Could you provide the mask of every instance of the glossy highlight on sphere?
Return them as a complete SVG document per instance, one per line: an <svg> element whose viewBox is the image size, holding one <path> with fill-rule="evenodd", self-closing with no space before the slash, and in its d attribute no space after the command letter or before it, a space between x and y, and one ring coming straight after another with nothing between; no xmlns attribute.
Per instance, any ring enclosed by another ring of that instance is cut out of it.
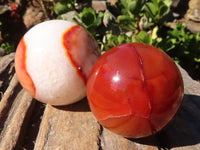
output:
<svg viewBox="0 0 200 150"><path fill-rule="evenodd" d="M99 55L97 42L95 40L84 28L72 22L61 20L49 20L51 21L46 21L39 24L30 29L23 37L19 43L16 51L15 62L15 67L18 78L21 84L27 92L29 92L33 97L42 102L47 103L53 105L65 105L70 104L76 102L80 100L86 96L86 83L90 72L94 64L100 55Z"/></svg>
<svg viewBox="0 0 200 150"><path fill-rule="evenodd" d="M87 88L87 95L90 107L95 116L104 127L122 136L134 138L139 138L149 136L155 134L168 124L173 119L181 104L183 96L183 83L181 75L176 65L167 54L152 46L140 43L127 43L113 48L101 56L95 64L88 79Z"/></svg>

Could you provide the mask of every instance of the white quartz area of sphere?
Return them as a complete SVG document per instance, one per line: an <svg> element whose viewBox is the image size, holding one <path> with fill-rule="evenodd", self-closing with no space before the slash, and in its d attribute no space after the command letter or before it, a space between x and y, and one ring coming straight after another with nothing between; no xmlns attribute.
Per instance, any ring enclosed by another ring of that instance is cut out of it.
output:
<svg viewBox="0 0 200 150"><path fill-rule="evenodd" d="M86 96L86 87L84 82L78 74L76 68L74 68L70 61L69 57L67 57L66 52L62 43L62 37L65 32L73 26L77 24L73 24L75 23L59 20L54 20L50 21L47 21L39 24L34 27L25 34L24 39L27 46L27 70L33 81L36 89L36 93L35 98L45 103L48 103L52 105L64 105L73 103L80 100Z"/></svg>

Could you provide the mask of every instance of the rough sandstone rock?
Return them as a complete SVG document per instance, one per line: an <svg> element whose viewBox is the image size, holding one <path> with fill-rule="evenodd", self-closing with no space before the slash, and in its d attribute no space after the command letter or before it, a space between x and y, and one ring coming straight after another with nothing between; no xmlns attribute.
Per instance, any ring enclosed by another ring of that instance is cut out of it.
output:
<svg viewBox="0 0 200 150"><path fill-rule="evenodd" d="M189 10L188 8L186 15L185 13L185 22L187 26L187 27L191 32L195 33L200 32L200 0L190 0L188 6L189 6Z"/></svg>
<svg viewBox="0 0 200 150"><path fill-rule="evenodd" d="M37 24L45 20L46 18L44 13L41 8L32 6L29 6L26 10L26 11L23 17L23 21L27 29L28 29Z"/></svg>

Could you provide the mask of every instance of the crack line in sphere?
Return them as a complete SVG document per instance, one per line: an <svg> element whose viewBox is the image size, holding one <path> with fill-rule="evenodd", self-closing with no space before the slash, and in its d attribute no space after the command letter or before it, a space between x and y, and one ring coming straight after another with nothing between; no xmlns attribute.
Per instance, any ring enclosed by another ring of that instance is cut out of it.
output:
<svg viewBox="0 0 200 150"><path fill-rule="evenodd" d="M148 117L148 118L145 118L148 120L152 135L153 133L154 135L157 131L156 129L149 118L150 116L150 115L152 112L152 108L151 106L152 102L151 98L149 94L149 92L147 88L147 84L146 82L147 80L144 74L143 61L137 50L134 46L131 45L136 54L138 58L140 63L140 67L141 75L142 79L145 92L146 93L150 103L150 111ZM141 115L140 117L142 117Z"/></svg>
<svg viewBox="0 0 200 150"><path fill-rule="evenodd" d="M152 104L151 100L151 96L150 98L149 92L147 88L146 78L144 74L143 61L140 55L135 47L131 45L131 46L133 49L135 53L139 60L140 68L141 76L142 80L145 93L147 94L147 98L148 98L150 105L149 103L150 111L148 115L147 119L149 119L149 117L152 111L151 102ZM142 117L141 115L140 117Z"/></svg>

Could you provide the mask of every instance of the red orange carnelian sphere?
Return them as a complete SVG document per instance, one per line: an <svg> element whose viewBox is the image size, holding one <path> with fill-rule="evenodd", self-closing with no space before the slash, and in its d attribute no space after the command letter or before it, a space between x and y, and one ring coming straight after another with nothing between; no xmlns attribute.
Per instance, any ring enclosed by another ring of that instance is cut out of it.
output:
<svg viewBox="0 0 200 150"><path fill-rule="evenodd" d="M127 43L113 48L101 56L94 66L89 77L87 85L87 95L90 107L95 116L104 127L118 134L126 137L137 138L149 136L158 132L172 120L179 108L183 97L183 83L181 75L176 65L167 54L152 46L140 43Z"/></svg>
<svg viewBox="0 0 200 150"><path fill-rule="evenodd" d="M33 97L42 102L47 103L53 105L65 105L70 104L76 102L80 100L86 96L86 82L93 65L99 57L98 47L97 43L93 37L82 27L72 22L61 20L49 20L36 25L27 32L20 41L16 51L15 62L16 73L21 84L27 92L29 92Z"/></svg>

